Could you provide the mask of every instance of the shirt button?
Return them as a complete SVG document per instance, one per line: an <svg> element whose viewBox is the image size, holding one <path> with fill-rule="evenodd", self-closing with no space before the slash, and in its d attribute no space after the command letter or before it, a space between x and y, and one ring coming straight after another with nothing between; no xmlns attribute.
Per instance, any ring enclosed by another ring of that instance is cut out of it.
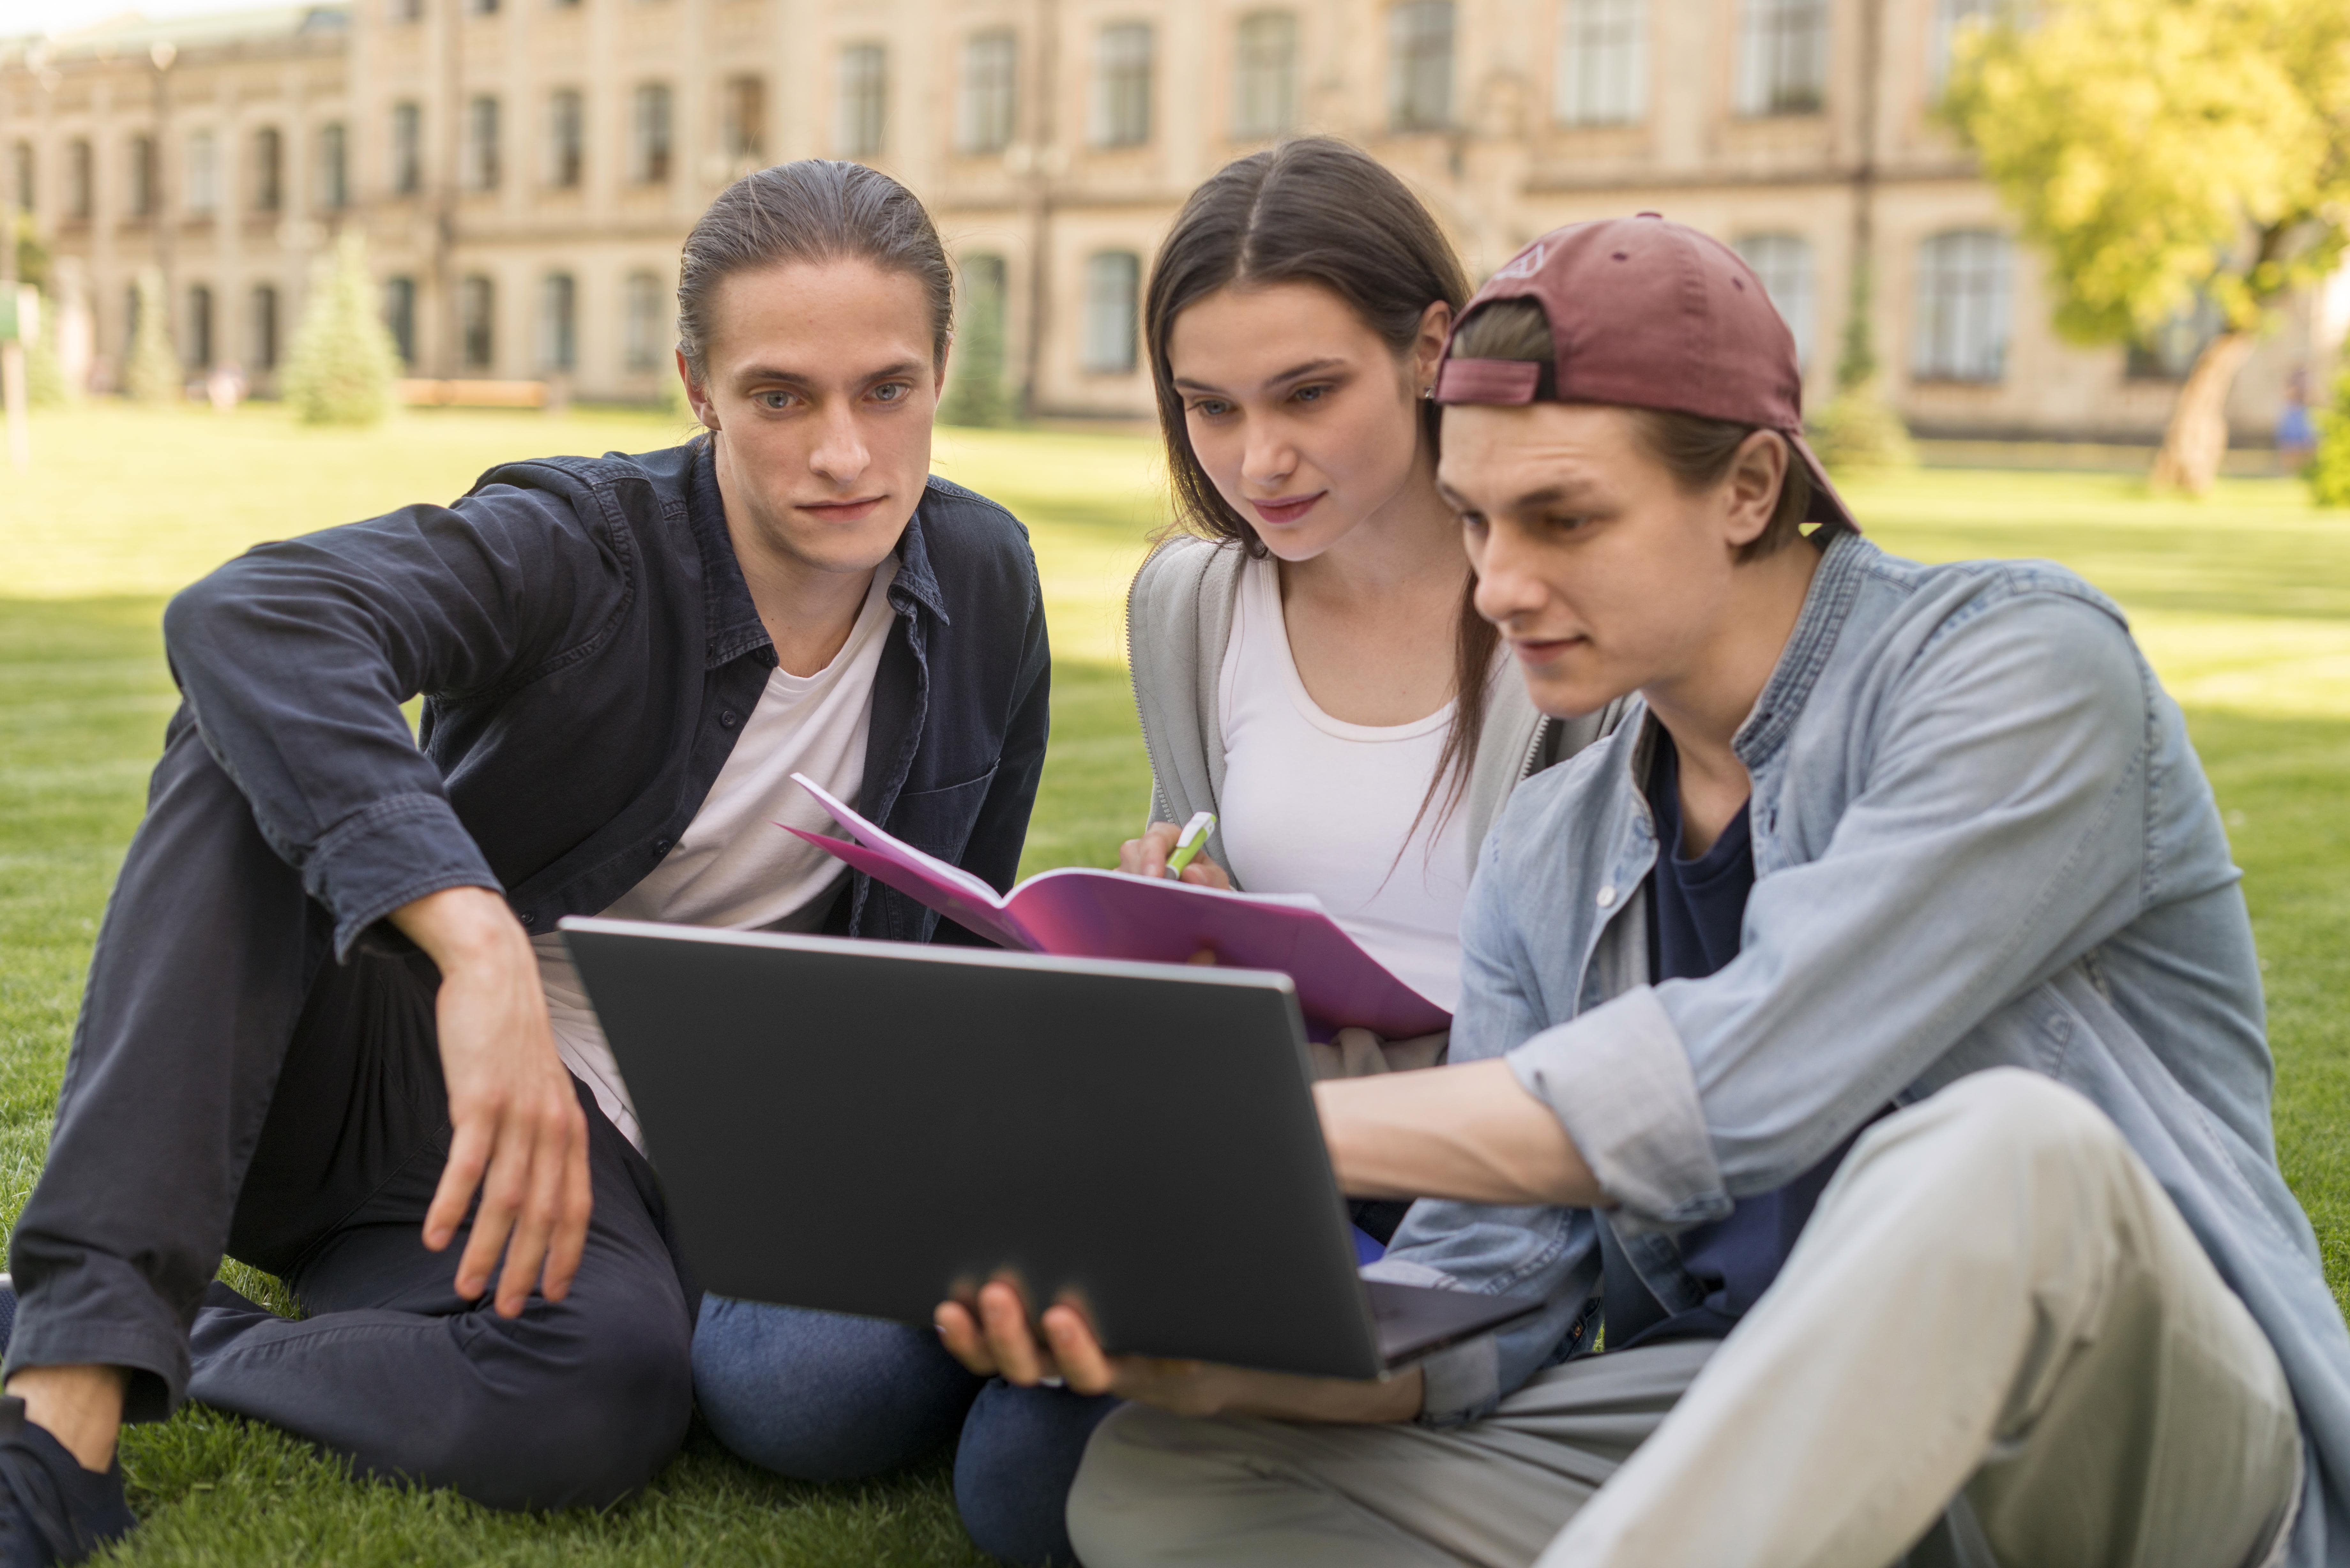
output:
<svg viewBox="0 0 2350 1568"><path fill-rule="evenodd" d="M737 717L733 711L723 711L719 718L719 722L722 727L728 730L733 729L738 722Z"/></svg>
<svg viewBox="0 0 2350 1568"><path fill-rule="evenodd" d="M1601 909L1611 907L1617 898L1617 888L1611 884L1603 886L1596 893L1596 903Z"/></svg>
<svg viewBox="0 0 2350 1568"><path fill-rule="evenodd" d="M532 911L522 911L517 917L521 924L526 927L534 925L536 921L536 914Z"/></svg>
<svg viewBox="0 0 2350 1568"><path fill-rule="evenodd" d="M653 846L657 854L665 856L672 846L672 840L665 837L655 840Z"/></svg>

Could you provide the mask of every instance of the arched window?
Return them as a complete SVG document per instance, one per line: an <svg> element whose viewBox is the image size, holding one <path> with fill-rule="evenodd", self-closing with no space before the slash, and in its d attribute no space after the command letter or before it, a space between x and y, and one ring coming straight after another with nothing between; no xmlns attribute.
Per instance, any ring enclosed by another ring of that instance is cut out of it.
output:
<svg viewBox="0 0 2350 1568"><path fill-rule="evenodd" d="M383 305L385 324L403 367L415 363L415 315L416 286L414 278L405 275L392 275L384 284Z"/></svg>
<svg viewBox="0 0 2350 1568"><path fill-rule="evenodd" d="M629 274L624 284L624 369L632 373L649 373L659 369L666 358L666 293L660 277L648 270Z"/></svg>
<svg viewBox="0 0 2350 1568"><path fill-rule="evenodd" d="M254 286L250 296L248 362L256 374L274 369L277 362L279 337L279 294L275 286L266 283Z"/></svg>
<svg viewBox="0 0 2350 1568"><path fill-rule="evenodd" d="M1262 140L1284 135L1295 127L1297 26L1295 14L1285 10L1255 11L1240 18L1236 31L1232 135L1238 140Z"/></svg>
<svg viewBox="0 0 2350 1568"><path fill-rule="evenodd" d="M213 331L213 297L212 289L203 283L191 286L188 294L186 337L187 361L192 368L200 370L210 369L214 358Z"/></svg>
<svg viewBox="0 0 2350 1568"><path fill-rule="evenodd" d="M1765 233L1742 237L1734 248L1755 273L1794 339L1799 367L1809 368L1815 320L1813 248L1807 239L1794 233Z"/></svg>
<svg viewBox="0 0 2350 1568"><path fill-rule="evenodd" d="M1123 22L1102 26L1097 37L1090 138L1096 145L1109 148L1140 146L1151 138L1154 33L1149 23Z"/></svg>
<svg viewBox="0 0 2350 1568"><path fill-rule="evenodd" d="M877 157L885 146L887 124L888 71L886 49L879 43L858 43L842 48L836 67L836 111L835 141L837 155L850 160Z"/></svg>
<svg viewBox="0 0 2350 1568"><path fill-rule="evenodd" d="M471 191L485 192L498 188L502 173L500 102L494 96L476 95L467 104L464 151L465 184Z"/></svg>
<svg viewBox="0 0 2350 1568"><path fill-rule="evenodd" d="M962 67L957 114L957 149L969 155L1001 152L1014 138L1016 117L1017 50L1015 34L1006 27L976 32L965 40L962 53Z"/></svg>
<svg viewBox="0 0 2350 1568"><path fill-rule="evenodd" d="M2012 248L2006 236L1992 230L1967 230L1934 234L1921 245L1917 295L1913 372L1918 379L1995 383L2003 379L2011 330Z"/></svg>
<svg viewBox="0 0 2350 1568"><path fill-rule="evenodd" d="M1824 107L1828 52L1829 0L1743 0L1736 107L1741 115L1752 117L1815 113Z"/></svg>
<svg viewBox="0 0 2350 1568"><path fill-rule="evenodd" d="M494 287L492 278L473 274L461 280L459 294L460 332L463 363L469 371L488 372L494 364Z"/></svg>
<svg viewBox="0 0 2350 1568"><path fill-rule="evenodd" d="M672 144L671 88L660 83L643 83L635 88L633 98L630 173L633 182L639 184L660 184L670 179Z"/></svg>
<svg viewBox="0 0 2350 1568"><path fill-rule="evenodd" d="M580 90L562 88L550 93L547 105L547 123L546 183L551 188L561 190L575 189L581 184L584 173L584 101Z"/></svg>
<svg viewBox="0 0 2350 1568"><path fill-rule="evenodd" d="M1636 124L1646 116L1648 67L1647 0L1565 0L1562 8L1556 99L1557 119L1565 125Z"/></svg>
<svg viewBox="0 0 2350 1568"><path fill-rule="evenodd" d="M1406 0L1388 13L1390 129L1405 132L1449 129L1452 117L1455 16L1453 0Z"/></svg>
<svg viewBox="0 0 2350 1568"><path fill-rule="evenodd" d="M1130 374L1137 367L1137 311L1141 264L1136 252L1118 251L1095 254L1087 259L1080 365L1087 372L1100 374Z"/></svg>
<svg viewBox="0 0 2350 1568"><path fill-rule="evenodd" d="M348 205L348 185L346 130L339 120L321 126L318 134L317 197L320 207L330 212L339 212Z"/></svg>
<svg viewBox="0 0 2350 1568"><path fill-rule="evenodd" d="M184 206L191 216L210 216L218 211L220 195L219 148L214 133L207 129L192 131L186 146Z"/></svg>
<svg viewBox="0 0 2350 1568"><path fill-rule="evenodd" d="M138 217L150 217L156 213L160 199L156 149L153 138L144 135L131 137L128 149L130 213Z"/></svg>
<svg viewBox="0 0 2350 1568"><path fill-rule="evenodd" d="M253 140L253 209L260 213L276 213L283 206L283 152L281 133L276 129L265 127L255 131Z"/></svg>

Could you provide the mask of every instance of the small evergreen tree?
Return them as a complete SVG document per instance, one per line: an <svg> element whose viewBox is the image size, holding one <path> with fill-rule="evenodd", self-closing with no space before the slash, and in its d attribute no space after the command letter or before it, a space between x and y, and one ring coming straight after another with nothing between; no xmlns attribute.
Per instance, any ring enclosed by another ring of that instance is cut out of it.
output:
<svg viewBox="0 0 2350 1568"><path fill-rule="evenodd" d="M1838 392L1812 420L1814 448L1825 464L1835 472L1910 467L1916 462L1916 451L1901 417L1884 400L1877 389L1878 362L1874 348L1870 316L1871 292L1869 271L1865 265L1856 271L1836 376Z"/></svg>
<svg viewBox="0 0 2350 1568"><path fill-rule="evenodd" d="M2314 501L2323 507L2350 506L2350 366L2346 366L2336 380L2331 407L2316 414L2317 444L2303 474Z"/></svg>
<svg viewBox="0 0 2350 1568"><path fill-rule="evenodd" d="M372 426L390 410L400 362L396 346L377 312L375 291L359 234L346 230L329 261L322 261L314 276L307 306L291 348L283 386L285 397L305 423Z"/></svg>
<svg viewBox="0 0 2350 1568"><path fill-rule="evenodd" d="M1000 269L983 275L976 264L965 270L965 303L955 348L955 369L939 417L945 423L966 426L1000 426L1011 422L1012 410L1003 387L1006 354L1003 283Z"/></svg>
<svg viewBox="0 0 2350 1568"><path fill-rule="evenodd" d="M132 400L148 404L170 404L183 400L185 377L181 359L170 335L163 282L160 271L151 267L141 270L137 279L138 319L125 373L125 386Z"/></svg>

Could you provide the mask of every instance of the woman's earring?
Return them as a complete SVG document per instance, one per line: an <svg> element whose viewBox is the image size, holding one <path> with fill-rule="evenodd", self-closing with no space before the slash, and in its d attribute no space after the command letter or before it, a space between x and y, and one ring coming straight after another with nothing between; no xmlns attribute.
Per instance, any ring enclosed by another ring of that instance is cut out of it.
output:
<svg viewBox="0 0 2350 1568"><path fill-rule="evenodd" d="M1419 395L1422 400L1432 400L1435 389L1431 382L1429 386L1423 388Z"/></svg>

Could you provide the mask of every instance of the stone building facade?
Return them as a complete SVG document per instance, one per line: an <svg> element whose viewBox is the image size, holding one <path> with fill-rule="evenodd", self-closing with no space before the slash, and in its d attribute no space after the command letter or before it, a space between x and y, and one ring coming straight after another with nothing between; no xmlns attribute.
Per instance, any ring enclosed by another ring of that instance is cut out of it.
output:
<svg viewBox="0 0 2350 1568"><path fill-rule="evenodd" d="M1828 392L1865 256L1872 337L1893 402L1929 434L2142 440L2158 433L2195 339L2195 322L2137 351L2067 346L2054 336L2040 268L1933 110L1952 35L1991 0L351 0L12 43L0 57L0 175L85 301L99 378L125 353L140 269L165 274L177 342L192 367L231 358L265 382L299 308L310 266L343 224L362 225L395 335L420 376L567 379L578 396L643 400L660 395L668 368L678 242L712 194L746 168L810 154L870 161L922 193L963 264L965 289L1000 290L1014 393L1042 415L1147 416L1151 398L1138 362L1134 311L1150 255L1187 191L1224 161L1295 130L1329 130L1367 146L1420 192L1479 275L1556 223L1651 209L1716 233L1749 255L1799 337L1814 400ZM2230 411L2241 440L2266 438L2295 369L2321 377L2350 313L2350 275L2294 303L2240 380Z"/></svg>

